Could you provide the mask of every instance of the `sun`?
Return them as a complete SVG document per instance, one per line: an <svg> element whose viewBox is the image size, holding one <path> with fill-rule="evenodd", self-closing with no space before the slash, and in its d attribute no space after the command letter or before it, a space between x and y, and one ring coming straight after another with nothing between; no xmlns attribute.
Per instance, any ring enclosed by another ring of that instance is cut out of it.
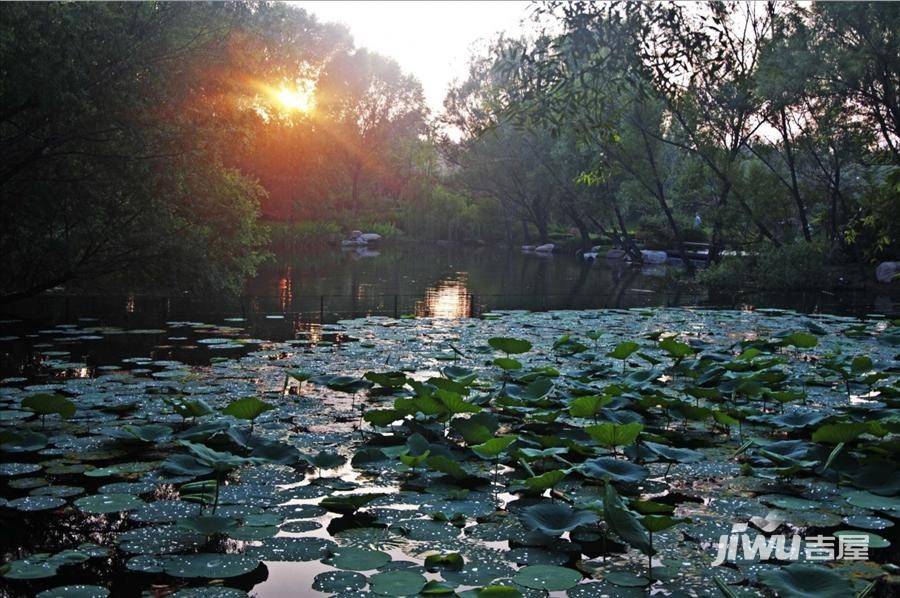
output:
<svg viewBox="0 0 900 598"><path fill-rule="evenodd" d="M285 86L283 86L274 93L275 98L284 111L310 112L314 106L314 100L312 90L302 90Z"/></svg>

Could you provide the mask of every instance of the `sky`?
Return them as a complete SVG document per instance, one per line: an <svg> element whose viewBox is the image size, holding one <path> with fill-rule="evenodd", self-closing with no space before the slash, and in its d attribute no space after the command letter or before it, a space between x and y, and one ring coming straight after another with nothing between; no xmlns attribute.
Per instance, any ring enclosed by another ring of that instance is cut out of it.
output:
<svg viewBox="0 0 900 598"><path fill-rule="evenodd" d="M291 3L304 9L326 22L341 22L348 27L358 47L364 47L395 59L404 71L417 77L422 83L426 99L433 113L440 112L448 88L454 79L462 79L466 76L468 59L473 49L503 31L515 36L521 32L520 22L529 15L529 1L419 1L413 2L391 1L300 1Z"/></svg>

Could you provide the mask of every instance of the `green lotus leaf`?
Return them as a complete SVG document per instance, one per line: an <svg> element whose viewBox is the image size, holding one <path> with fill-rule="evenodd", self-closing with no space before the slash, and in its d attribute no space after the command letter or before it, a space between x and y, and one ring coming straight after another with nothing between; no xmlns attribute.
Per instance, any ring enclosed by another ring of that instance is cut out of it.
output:
<svg viewBox="0 0 900 598"><path fill-rule="evenodd" d="M223 415L229 415L238 419L249 420L254 420L263 413L275 409L274 405L265 402L256 397L246 397L233 401L222 410Z"/></svg>
<svg viewBox="0 0 900 598"><path fill-rule="evenodd" d="M782 596L794 598L842 598L855 595L851 581L842 577L827 567L800 563L794 563L778 569L760 571L759 578L762 583Z"/></svg>
<svg viewBox="0 0 900 598"><path fill-rule="evenodd" d="M322 538L310 537L278 537L264 540L261 546L255 546L248 548L245 554L267 561L282 562L299 562L319 560L325 557L338 547L333 542Z"/></svg>
<svg viewBox="0 0 900 598"><path fill-rule="evenodd" d="M696 463L705 460L705 455L698 451L691 449L673 447L648 441L641 443L662 460L677 463Z"/></svg>
<svg viewBox="0 0 900 598"><path fill-rule="evenodd" d="M482 409L480 406L467 402L459 394L439 389L434 394L443 404L448 412L454 415L464 413L479 413Z"/></svg>
<svg viewBox="0 0 900 598"><path fill-rule="evenodd" d="M155 462L127 462L84 471L84 475L91 478L111 476L118 476L127 477L136 474L142 474L155 469L159 464Z"/></svg>
<svg viewBox="0 0 900 598"><path fill-rule="evenodd" d="M860 423L845 423L827 424L816 429L812 436L813 442L821 442L830 444L834 444L851 442L863 434L870 433L872 429L870 424L862 422Z"/></svg>
<svg viewBox="0 0 900 598"><path fill-rule="evenodd" d="M587 395L576 398L569 403L569 413L572 417L587 418L595 418L601 409L607 406L613 401L613 397L591 395Z"/></svg>
<svg viewBox="0 0 900 598"><path fill-rule="evenodd" d="M84 497L76 500L74 503L81 511L94 514L107 514L136 509L145 505L144 501L134 495L121 493L123 494L103 494Z"/></svg>
<svg viewBox="0 0 900 598"><path fill-rule="evenodd" d="M444 554L431 554L425 557L424 566L430 571L447 570L457 571L462 570L464 563L463 557L458 553L448 553Z"/></svg>
<svg viewBox="0 0 900 598"><path fill-rule="evenodd" d="M639 483L648 477L649 473L645 467L637 465L625 460L608 457L598 457L583 462L577 469L585 476L596 479L604 479L617 482L634 483Z"/></svg>
<svg viewBox="0 0 900 598"><path fill-rule="evenodd" d="M508 397L512 399L528 403L538 402L548 397L554 387L553 381L549 378L544 377L540 377L525 386L515 385L507 385L503 393Z"/></svg>
<svg viewBox="0 0 900 598"><path fill-rule="evenodd" d="M356 547L342 547L334 550L327 562L336 568L355 571L366 571L380 568L391 561L391 556L385 552Z"/></svg>
<svg viewBox="0 0 900 598"><path fill-rule="evenodd" d="M215 471L225 473L244 465L261 463L263 460L255 458L246 458L227 452L213 450L205 445L182 440L178 443L187 448L199 462Z"/></svg>
<svg viewBox="0 0 900 598"><path fill-rule="evenodd" d="M372 576L369 581L372 592L378 595L387 596L409 596L418 594L424 587L426 583L426 578L417 572L401 570L381 573Z"/></svg>
<svg viewBox="0 0 900 598"><path fill-rule="evenodd" d="M690 523L689 519L671 517L666 515L660 515L650 514L641 518L642 525L649 531L654 533L663 531L681 523Z"/></svg>
<svg viewBox="0 0 900 598"><path fill-rule="evenodd" d="M473 416L469 418L454 418L450 425L451 429L461 435L467 444L478 444L486 442L493 437L493 431L486 426Z"/></svg>
<svg viewBox="0 0 900 598"><path fill-rule="evenodd" d="M493 337L488 340L489 345L496 350L501 351L507 354L520 354L525 353L531 350L533 346L528 340L505 337Z"/></svg>
<svg viewBox="0 0 900 598"><path fill-rule="evenodd" d="M298 370L289 369L285 371L287 376L302 383L312 378L313 374L309 372Z"/></svg>
<svg viewBox="0 0 900 598"><path fill-rule="evenodd" d="M406 385L409 380L405 373L401 372L389 372L385 373L367 372L364 376L364 378L383 388L392 389L397 389Z"/></svg>
<svg viewBox="0 0 900 598"><path fill-rule="evenodd" d="M543 491L554 487L562 481L566 476L566 472L562 470L552 470L536 476L533 476L525 479L524 483L526 487L533 491Z"/></svg>
<svg viewBox="0 0 900 598"><path fill-rule="evenodd" d="M619 360L625 360L640 348L637 342L630 341L625 341L620 343L611 351L607 353L607 356Z"/></svg>
<svg viewBox="0 0 900 598"><path fill-rule="evenodd" d="M333 452L321 451L313 457L311 461L314 466L321 469L332 469L340 467L346 463L347 459L341 455Z"/></svg>
<svg viewBox="0 0 900 598"><path fill-rule="evenodd" d="M256 558L247 555L227 554L200 553L196 554L163 557L164 572L175 577L192 578L223 578L234 577L248 573L256 569L260 561Z"/></svg>
<svg viewBox="0 0 900 598"><path fill-rule="evenodd" d="M517 437L512 435L497 437L480 444L470 447L474 453L483 459L491 460L495 459L507 449L512 443L516 441Z"/></svg>
<svg viewBox="0 0 900 598"><path fill-rule="evenodd" d="M672 337L668 337L660 341L658 346L672 357L680 360L695 353L695 351L690 345L677 341Z"/></svg>
<svg viewBox="0 0 900 598"><path fill-rule="evenodd" d="M365 379L352 376L340 375L319 375L308 379L312 383L325 386L332 390L353 394L357 392L371 387L372 383Z"/></svg>
<svg viewBox="0 0 900 598"><path fill-rule="evenodd" d="M557 591L566 590L578 584L582 578L582 573L569 568L552 565L532 565L520 569L513 578L518 585L533 589L549 591Z"/></svg>
<svg viewBox="0 0 900 598"><path fill-rule="evenodd" d="M238 520L233 518L213 515L202 515L186 518L178 519L176 523L178 526L207 536L224 533L237 528L238 524Z"/></svg>
<svg viewBox="0 0 900 598"><path fill-rule="evenodd" d="M3 440L0 446L0 450L8 452L30 452L37 451L44 448L48 444L48 439L45 435L28 430L19 432L12 432L3 435Z"/></svg>
<svg viewBox="0 0 900 598"><path fill-rule="evenodd" d="M153 443L171 435L173 431L169 426L158 424L149 424L141 426L127 425L118 428L110 428L101 430L101 434L127 442Z"/></svg>
<svg viewBox="0 0 900 598"><path fill-rule="evenodd" d="M507 357L498 357L493 360L493 364L499 367L504 370L509 371L514 371L519 370L523 368L523 364L519 361L513 358Z"/></svg>
<svg viewBox="0 0 900 598"><path fill-rule="evenodd" d="M29 410L41 416L56 414L65 419L71 418L76 413L76 407L74 403L61 395L42 393L27 396L23 399L21 405L23 409Z"/></svg>
<svg viewBox="0 0 900 598"><path fill-rule="evenodd" d="M365 421L377 427L385 427L389 426L396 421L404 418L404 415L394 409L378 409L374 410L368 410L364 413L363 418Z"/></svg>
<svg viewBox="0 0 900 598"><path fill-rule="evenodd" d="M213 472L213 468L200 462L200 461L191 455L175 454L168 457L161 465L161 469L166 472L176 475L194 476L192 477L207 475Z"/></svg>
<svg viewBox="0 0 900 598"><path fill-rule="evenodd" d="M460 598L522 598L522 594L515 586L501 585L492 585L465 591L459 593Z"/></svg>
<svg viewBox="0 0 900 598"><path fill-rule="evenodd" d="M614 533L631 546L647 554L652 552L649 536L637 516L628 509L616 491L612 484L607 484L605 488L605 494L603 503L605 520Z"/></svg>
<svg viewBox="0 0 900 598"><path fill-rule="evenodd" d="M110 595L110 591L106 588L94 585L67 585L45 590L37 594L37 598L105 598Z"/></svg>
<svg viewBox="0 0 900 598"><path fill-rule="evenodd" d="M636 422L626 424L608 423L599 424L586 427L585 430L595 442L606 448L613 448L617 446L627 446L634 443L643 429L643 425Z"/></svg>
<svg viewBox="0 0 900 598"><path fill-rule="evenodd" d="M350 571L327 571L316 575L313 581L312 589L321 592L336 594L352 593L363 589L367 583L366 577L362 574Z"/></svg>
<svg viewBox="0 0 900 598"><path fill-rule="evenodd" d="M525 508L520 515L521 522L528 528L539 531L552 536L559 536L580 526L590 524L598 520L595 512L583 510L576 510L564 503L542 503Z"/></svg>
<svg viewBox="0 0 900 598"><path fill-rule="evenodd" d="M207 402L202 399L190 399L178 398L167 402L172 406L175 413L185 418L189 417L193 418L205 416L213 412L212 408Z"/></svg>
<svg viewBox="0 0 900 598"><path fill-rule="evenodd" d="M797 348L813 348L818 344L818 340L815 335L805 332L794 332L781 337L779 344L782 346L793 346Z"/></svg>
<svg viewBox="0 0 900 598"><path fill-rule="evenodd" d="M350 514L355 512L373 500L384 495L380 493L366 493L364 494L351 494L335 495L326 497L320 501L319 506L329 511L341 514Z"/></svg>

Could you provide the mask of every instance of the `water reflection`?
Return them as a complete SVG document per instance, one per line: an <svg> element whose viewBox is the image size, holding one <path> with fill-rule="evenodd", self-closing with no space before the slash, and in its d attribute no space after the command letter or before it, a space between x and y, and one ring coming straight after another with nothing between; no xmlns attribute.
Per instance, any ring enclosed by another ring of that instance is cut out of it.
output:
<svg viewBox="0 0 900 598"><path fill-rule="evenodd" d="M278 288L279 298L279 303L282 311L285 312L290 311L293 301L293 285L292 268L289 266L286 270L285 274L279 280Z"/></svg>
<svg viewBox="0 0 900 598"><path fill-rule="evenodd" d="M469 317L472 311L472 299L467 287L467 276L463 273L459 273L456 278L441 281L426 290L424 300L416 302L416 317L430 317L451 319Z"/></svg>

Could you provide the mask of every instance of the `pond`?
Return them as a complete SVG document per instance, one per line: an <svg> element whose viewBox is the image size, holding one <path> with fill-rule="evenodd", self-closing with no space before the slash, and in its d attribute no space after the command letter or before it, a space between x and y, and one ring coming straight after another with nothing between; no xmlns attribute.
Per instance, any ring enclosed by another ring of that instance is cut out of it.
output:
<svg viewBox="0 0 900 598"><path fill-rule="evenodd" d="M573 255L540 256L502 248L402 243L377 248L280 251L246 286L244 296L232 298L216 295L146 294L107 290L102 294L46 295L4 308L0 315L6 322L0 324L0 375L13 375L36 357L27 335L62 324L111 327L140 333L104 335L102 341L72 330L67 345L74 359L93 367L134 355L179 359L192 364L206 363L212 353L197 344L191 327L184 327L175 335L162 334L167 322L227 324L238 319L246 336L270 340L287 340L317 333L319 324L365 315L467 317L495 309L526 309L530 310L649 307L656 306L771 307L836 314L898 313L900 298L893 288L880 293L847 289L839 292L782 292L750 293L735 297L709 297L705 291L675 285L662 266L631 268L619 260L582 261Z"/></svg>
<svg viewBox="0 0 900 598"><path fill-rule="evenodd" d="M898 321L872 313L874 300L837 299L847 316L767 308L732 310L676 307L708 303L705 297L667 292L667 278L561 256L550 258L438 247L412 254L410 248L386 248L379 256L340 252L283 258L250 282L244 300L160 296L46 297L30 302L0 324L4 371L0 390L0 595L60 596L138 596L149 592L185 596L401 596L406 595L535 596L719 595L721 586L738 596L807 591L846 596L875 584L898 558L896 522L900 515L896 444ZM735 525L797 537L800 564L731 555L722 566L711 566ZM806 547L818 535L864 539L869 552L859 560L807 558ZM874 597L891 591L875 585Z"/></svg>

